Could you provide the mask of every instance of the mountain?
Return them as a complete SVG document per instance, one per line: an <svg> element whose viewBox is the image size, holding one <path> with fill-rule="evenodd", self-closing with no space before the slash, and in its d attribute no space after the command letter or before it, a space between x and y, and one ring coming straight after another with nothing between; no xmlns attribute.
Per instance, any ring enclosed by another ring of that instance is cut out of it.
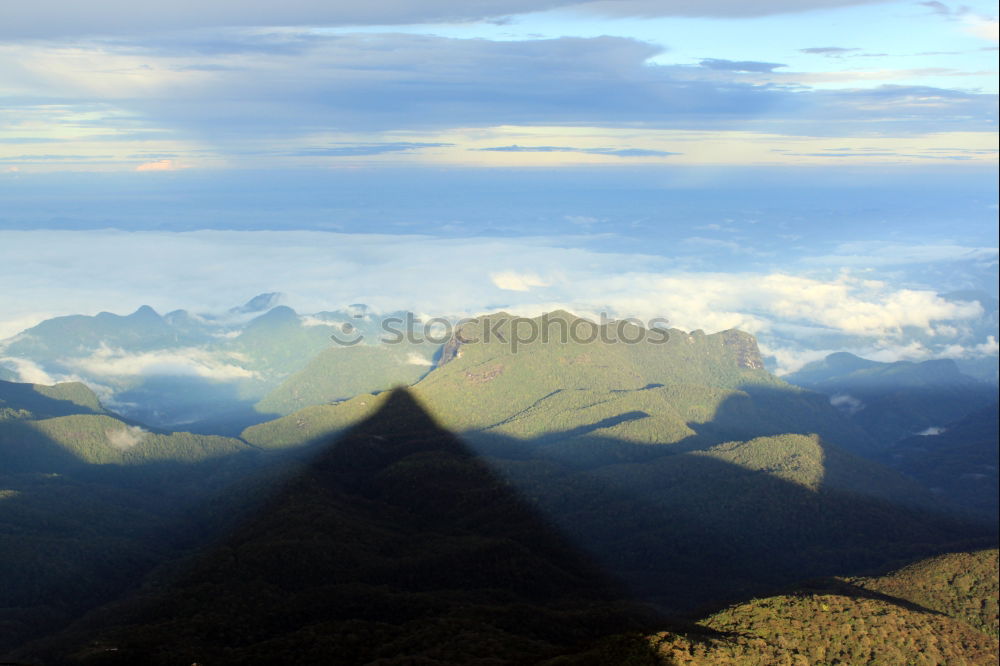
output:
<svg viewBox="0 0 1000 666"><path fill-rule="evenodd" d="M598 637L648 627L647 612L622 597L617 585L602 574L457 438L437 426L406 391L397 391L388 396L381 409L347 433L338 443L324 445L301 473L289 481L251 519L191 563L178 579L162 587L147 586L138 597L84 620L59 642L36 653L50 663L125 664L209 663L214 664L531 663L584 649Z"/></svg>
<svg viewBox="0 0 1000 666"><path fill-rule="evenodd" d="M973 513L995 523L998 516L997 498L998 494L998 444L1000 437L998 430L998 405L994 404L974 412L960 420L924 434L901 440L885 451L882 462L916 479L939 495L964 507Z"/></svg>
<svg viewBox="0 0 1000 666"><path fill-rule="evenodd" d="M870 434L881 451L903 438L958 420L979 408L985 407L996 400L996 386L976 380L961 373L955 362L949 359L931 360L918 363L905 361L884 363L866 360L845 352L840 352L806 365L797 372L783 377L790 383L824 393L860 427Z"/></svg>
<svg viewBox="0 0 1000 666"><path fill-rule="evenodd" d="M699 620L699 626L719 633L708 639L665 631L649 636L649 642L667 663L697 665L794 663L997 664L997 550L966 553L956 553L926 560L881 577L821 580L786 594L757 599L730 607Z"/></svg>
<svg viewBox="0 0 1000 666"><path fill-rule="evenodd" d="M382 323L387 319L405 321L406 312L374 316L362 305L351 306L350 310L301 315L280 303L281 294L265 293L220 315L200 315L177 309L162 316L146 305L126 317L104 312L92 317L79 315L49 319L0 343L0 379L18 379L21 366L57 380L81 380L100 391L109 406L129 418L158 427L195 431L206 434L235 435L249 425L311 405L414 382L427 371L439 344L422 342L386 348L384 355L375 351L386 332ZM351 343L355 337L360 344L336 344L332 335Z"/></svg>
<svg viewBox="0 0 1000 666"><path fill-rule="evenodd" d="M95 393L83 384L78 382L57 384L52 386L0 381L0 421L18 418L37 418L63 416L74 414L101 414L106 413Z"/></svg>
<svg viewBox="0 0 1000 666"><path fill-rule="evenodd" d="M602 564L654 603L675 611L807 577L916 556L930 543L945 544L974 533L936 513L948 506L915 481L850 451L872 451L870 439L831 406L825 396L787 385L761 369L753 338L736 330L713 335L671 331L666 343L623 344L570 341L511 348L513 319L501 313L459 331L442 356L445 362L410 389L442 425L457 433L553 521ZM261 449L303 447L342 431L386 403L386 394L360 396L335 405L315 406L245 430L242 438ZM570 324L578 320L559 312L555 316Z"/></svg>
<svg viewBox="0 0 1000 666"><path fill-rule="evenodd" d="M292 375L258 402L254 408L262 414L285 415L306 407L342 401L360 394L366 394L400 385L406 386L415 383L431 369L431 360L437 350L437 345L424 344L389 345L384 344L365 344L346 347L335 346L322 351L308 362L305 367Z"/></svg>
<svg viewBox="0 0 1000 666"><path fill-rule="evenodd" d="M493 435L540 439L546 443L542 453L585 463L592 447L599 456L601 436L632 443L629 456L660 455L646 444L671 445L677 450L784 433L817 434L850 450L867 450L875 446L865 433L840 415L824 396L788 385L765 371L753 337L735 330L709 335L672 330L653 333L623 324L621 330L627 340L648 336L635 344L598 341L618 334L612 329L597 330L594 325L562 311L529 321L538 329L550 327L553 340L512 348L512 327L521 321L503 313L485 317L460 329L442 353L442 364L412 387L416 395L426 403L442 424L474 443L488 440ZM242 437L260 447L295 446L346 426L364 415L375 399L362 394L337 406L317 406L246 430ZM576 325L580 340L559 337Z"/></svg>
<svg viewBox="0 0 1000 666"><path fill-rule="evenodd" d="M0 647L0 653L25 640L59 628L88 609L115 598L154 567L200 539L202 519L191 520L187 512L260 466L259 452L240 440L180 433L162 433L122 420L103 409L93 393L80 383L45 386L0 382Z"/></svg>
<svg viewBox="0 0 1000 666"><path fill-rule="evenodd" d="M257 295L242 305L234 307L229 310L229 314L234 315L242 315L256 313L264 313L280 305L283 295L277 292L270 292Z"/></svg>
<svg viewBox="0 0 1000 666"><path fill-rule="evenodd" d="M137 593L89 615L58 636L27 647L13 656L56 664L495 663L662 664L688 654L688 663L755 663L838 655L853 663L861 650L889 661L920 652L982 663L997 641L969 624L977 607L966 596L990 594L989 559L983 559L965 597L950 593L933 570L958 571L953 555L938 559L948 566L919 564L895 574L891 595L846 574L914 557L973 536L958 524L844 491L824 489L813 465L801 458L811 442L775 438L671 455L642 463L578 470L539 460L483 456L435 423L409 391L398 390L382 397L378 408L335 440L317 442L311 459L243 523L211 547L147 581ZM764 589L835 571L842 577L771 597L759 596ZM733 604L690 623L670 616L726 596ZM957 617L938 616L902 594L945 608ZM813 439L814 458L823 459Z"/></svg>
<svg viewBox="0 0 1000 666"><path fill-rule="evenodd" d="M970 521L942 496L875 459L880 446L824 395L788 384L764 371L754 337L735 330L718 333L646 330L616 321L601 328L559 311L530 321L502 313L464 324L443 347L436 367L408 389L360 395L334 404L314 405L244 430L241 440L149 432L128 451L114 449L112 415L83 413L40 418L14 416L7 475L0 477L0 521L12 514L3 566L20 573L0 601L12 659L50 663L332 663L395 663L659 663L665 649L704 656L734 631L797 633L794 645L765 632L724 649L775 648L758 662L805 658L816 644L845 645L841 624L819 615L824 604L847 617L878 617L881 651L901 636L920 645L919 631L973 650L941 653L957 660L991 645L966 618L961 627L912 607L932 601L889 602L859 581L943 554L995 547L995 525ZM714 625L707 619L727 608L745 608ZM800 587L803 580L827 580L820 592ZM799 603L812 593L838 600ZM279 309L273 321L290 323L289 313ZM675 618L703 618L693 628Z"/></svg>

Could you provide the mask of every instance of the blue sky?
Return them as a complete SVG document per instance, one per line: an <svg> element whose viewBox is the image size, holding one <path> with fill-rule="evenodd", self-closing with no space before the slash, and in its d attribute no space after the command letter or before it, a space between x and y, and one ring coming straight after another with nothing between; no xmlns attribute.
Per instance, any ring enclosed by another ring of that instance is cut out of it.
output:
<svg viewBox="0 0 1000 666"><path fill-rule="evenodd" d="M356 301L461 314L497 307L530 310L554 306L670 319L685 328L747 327L788 367L825 351L846 348L882 358L991 357L996 351L995 316L979 300L997 297L997 21L995 4L864 0L530 0L317 2L309 0L224 0L141 6L121 0L38 0L0 8L0 274L10 289L0 304L0 337L51 314L129 309L144 302L163 309L227 307L260 291L283 290L300 309L329 309Z"/></svg>

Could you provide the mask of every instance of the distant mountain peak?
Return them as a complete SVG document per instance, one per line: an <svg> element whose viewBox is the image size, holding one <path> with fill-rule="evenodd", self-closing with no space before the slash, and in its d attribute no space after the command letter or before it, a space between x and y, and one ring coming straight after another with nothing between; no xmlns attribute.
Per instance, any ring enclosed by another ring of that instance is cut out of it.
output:
<svg viewBox="0 0 1000 666"><path fill-rule="evenodd" d="M160 315L149 305L142 305L127 317L134 319L160 319Z"/></svg>
<svg viewBox="0 0 1000 666"><path fill-rule="evenodd" d="M230 313L235 314L248 314L261 312L265 312L279 305L284 296L281 292L269 292L260 294L252 298L244 304L230 309Z"/></svg>

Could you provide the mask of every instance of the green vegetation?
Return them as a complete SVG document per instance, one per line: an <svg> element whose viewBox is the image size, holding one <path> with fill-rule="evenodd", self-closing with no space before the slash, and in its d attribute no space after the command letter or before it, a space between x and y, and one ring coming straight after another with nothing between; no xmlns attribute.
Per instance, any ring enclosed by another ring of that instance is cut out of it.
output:
<svg viewBox="0 0 1000 666"><path fill-rule="evenodd" d="M700 627L720 633L706 640L704 635L661 632L649 638L663 659L671 664L791 664L928 664L997 664L997 550L968 553L955 553L923 561L883 577L821 581L790 594L751 600L725 609L699 621Z"/></svg>
<svg viewBox="0 0 1000 666"><path fill-rule="evenodd" d="M256 467L254 450L241 440L180 433L158 433L127 423L104 412L93 393L79 383L44 386L0 382L0 559L0 651L62 625L97 604L107 602L138 581L150 569L202 534L203 517L193 522L184 514Z"/></svg>
<svg viewBox="0 0 1000 666"><path fill-rule="evenodd" d="M763 370L753 337L733 330L711 335L671 331L667 343L614 344L561 342L559 328L579 322L581 337L589 324L563 312L548 314L552 334L549 343L523 345L515 354L511 348L511 317L502 314L486 317L458 332L459 338L481 342L459 345L456 356L414 385L413 390L443 425L475 441L479 435L504 435L518 438L571 439L589 435L642 444L679 444L689 449L731 440L786 433L821 433L825 439L849 447L867 447L867 436L844 420L822 396L787 385ZM241 436L258 446L277 447L300 445L350 425L378 403L368 394L337 405L305 409L278 420L247 429ZM637 338L638 330L626 330L626 337Z"/></svg>
<svg viewBox="0 0 1000 666"><path fill-rule="evenodd" d="M998 552L995 548L973 552L951 553L919 562L882 577L851 579L852 583L864 588L902 599L962 621L981 632L997 637L1000 620L998 616Z"/></svg>
<svg viewBox="0 0 1000 666"><path fill-rule="evenodd" d="M283 382L254 406L260 413L285 415L309 406L337 402L362 394L389 389L395 386L413 384L429 371L435 345L374 345L360 344L352 347L331 347L323 350L304 367Z"/></svg>
<svg viewBox="0 0 1000 666"><path fill-rule="evenodd" d="M0 420L15 418L41 418L74 414L101 414L106 413L96 395L82 383L77 382L56 384L51 386L0 381Z"/></svg>
<svg viewBox="0 0 1000 666"><path fill-rule="evenodd" d="M244 431L241 439L150 431L93 410L75 388L8 388L0 434L0 569L17 573L0 584L0 624L15 660L60 664L483 663L607 664L728 663L987 663L996 645L996 551L994 530L943 512L953 508L918 482L862 455L881 447L819 394L789 385L764 372L753 338L733 330L713 335L672 331L666 345L559 342L511 349L510 317L500 314L469 325L461 339L481 337L486 326L501 339L447 344L440 365L407 390L362 394L331 404L312 405ZM314 400L330 401L373 377L389 377L412 348L327 350L270 397L277 410ZM957 447L977 429L955 427ZM36 411L18 400L18 391L38 403ZM87 609L111 602L67 629ZM66 629L27 646L24 642L60 628ZM695 626L666 618L702 617ZM557 312L550 317L572 325L572 316Z"/></svg>

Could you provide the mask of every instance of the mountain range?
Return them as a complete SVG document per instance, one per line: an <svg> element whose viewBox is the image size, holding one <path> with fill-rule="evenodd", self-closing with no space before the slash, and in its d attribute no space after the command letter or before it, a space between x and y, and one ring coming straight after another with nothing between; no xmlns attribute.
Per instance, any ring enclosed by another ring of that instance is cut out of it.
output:
<svg viewBox="0 0 1000 666"><path fill-rule="evenodd" d="M978 396L982 386L943 364L878 364L840 355L804 370L789 383L767 372L753 336L740 332L645 331L619 322L600 328L563 311L534 319L534 328L551 327L556 339L513 344L524 321L503 312L466 323L444 345L356 346L322 350L277 384L259 421L232 436L185 433L119 417L80 382L48 386L0 382L0 531L2 565L0 655L32 663L710 663L851 662L898 659L987 663L996 646L996 510L995 403L974 404L934 435L912 435L909 389L946 386ZM313 334L297 315L278 306L251 318L234 339L277 368L293 362L256 329L284 321L290 331ZM365 368L384 383L410 384L406 390L363 389ZM894 411L892 418L857 420L866 409ZM834 397L846 394L866 403L853 413ZM891 441L884 434L885 423L907 423ZM416 370L411 377L393 375L403 364Z"/></svg>

